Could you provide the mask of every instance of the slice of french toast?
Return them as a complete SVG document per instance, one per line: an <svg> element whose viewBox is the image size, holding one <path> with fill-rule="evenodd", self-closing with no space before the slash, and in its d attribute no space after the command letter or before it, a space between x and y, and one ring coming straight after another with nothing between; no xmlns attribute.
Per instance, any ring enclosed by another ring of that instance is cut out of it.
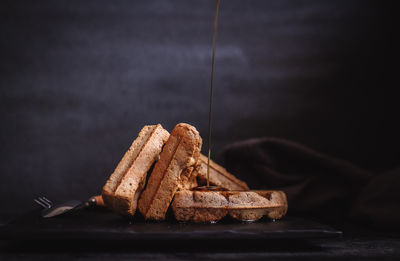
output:
<svg viewBox="0 0 400 261"><path fill-rule="evenodd" d="M140 194L144 187L147 173L152 165L158 158L164 144L169 137L169 133L159 124L155 125L148 125L143 127L138 136L132 144L119 163L116 168L107 181L102 190L102 195L105 205L112 210L123 215L134 216L137 206L137 201Z"/></svg>
<svg viewBox="0 0 400 261"><path fill-rule="evenodd" d="M286 214L288 206L286 196L283 191L264 190L244 191L180 191L176 193L172 204L172 208L176 219L180 221L207 222L214 222L219 220L228 215L235 219L242 221L255 221L265 216L272 219L280 219Z"/></svg>
<svg viewBox="0 0 400 261"><path fill-rule="evenodd" d="M180 188L185 187L185 183L191 182L192 171L198 160L202 144L202 140L196 128L188 124L180 123L175 126L160 155L160 159L156 164L150 176L145 189L141 194L138 205L140 213L147 219L156 220L164 220L166 213L176 191Z"/></svg>

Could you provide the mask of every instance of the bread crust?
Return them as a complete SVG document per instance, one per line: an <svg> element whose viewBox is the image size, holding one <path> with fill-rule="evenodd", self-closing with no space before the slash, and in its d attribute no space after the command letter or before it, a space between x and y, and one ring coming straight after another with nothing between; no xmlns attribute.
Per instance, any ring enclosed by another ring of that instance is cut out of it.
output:
<svg viewBox="0 0 400 261"><path fill-rule="evenodd" d="M215 222L221 219L228 214L228 209L225 207L229 204L225 196L218 193L204 193L201 191L189 191L188 190L184 191L176 192L174 200L172 204L172 208L175 216L177 220L181 221L204 222Z"/></svg>
<svg viewBox="0 0 400 261"><path fill-rule="evenodd" d="M193 168L197 162L201 151L202 140L197 130L192 125L181 123L175 126L160 155L160 159L156 164L151 174L146 187L140 197L138 206L141 213L146 219L157 220L165 220L165 215L175 193L179 187L184 187L184 184L190 180Z"/></svg>
<svg viewBox="0 0 400 261"><path fill-rule="evenodd" d="M237 178L226 170L226 169L214 162L214 161L210 160L210 165L209 180L211 185L219 186L224 189L231 190L249 190L248 185L243 181ZM201 154L199 160L198 166L196 168L194 175L197 175L198 183L205 185L207 181L207 177L208 157Z"/></svg>
<svg viewBox="0 0 400 261"><path fill-rule="evenodd" d="M159 155L164 144L169 137L169 133L159 124L155 125L144 126L138 136L117 166L115 170L106 183L103 188L102 195L106 206L114 211L123 215L132 216L135 214L138 198L144 186L147 173L150 168Z"/></svg>
<svg viewBox="0 0 400 261"><path fill-rule="evenodd" d="M288 206L286 196L283 191L263 190L258 191L181 191L176 193L172 206L173 211L176 219L180 221L207 222L214 222L219 220L228 214L233 218L242 221L255 221L265 216L271 219L280 219L286 214Z"/></svg>

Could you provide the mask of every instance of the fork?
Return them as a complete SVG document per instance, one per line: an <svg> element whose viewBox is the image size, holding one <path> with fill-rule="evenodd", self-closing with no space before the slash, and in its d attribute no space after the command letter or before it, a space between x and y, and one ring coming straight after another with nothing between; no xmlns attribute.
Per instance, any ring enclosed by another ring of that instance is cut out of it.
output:
<svg viewBox="0 0 400 261"><path fill-rule="evenodd" d="M53 205L53 204L50 200L45 197L41 197L34 199L34 202L44 208L42 211L41 215L46 218L51 217L57 216L70 211L72 210L76 210L88 207L105 207L104 202L101 195L97 195L90 198L85 202L83 202L75 200L70 200L61 204Z"/></svg>
<svg viewBox="0 0 400 261"><path fill-rule="evenodd" d="M53 204L50 200L45 197L39 197L36 199L34 199L34 202L38 204L44 208L47 209L51 208Z"/></svg>

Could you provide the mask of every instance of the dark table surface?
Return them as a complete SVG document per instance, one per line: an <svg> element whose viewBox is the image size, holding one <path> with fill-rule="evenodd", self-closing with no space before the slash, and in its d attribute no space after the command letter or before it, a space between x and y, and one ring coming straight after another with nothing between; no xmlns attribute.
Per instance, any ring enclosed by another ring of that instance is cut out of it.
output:
<svg viewBox="0 0 400 261"><path fill-rule="evenodd" d="M288 217L282 221L272 222L266 220L253 224L242 224L228 220L210 228L210 225L195 225L176 223L170 221L158 223L145 223L141 221L130 222L104 211L87 210L54 219L43 220L39 218L39 211L35 210L1 227L0 260L69 260L73 259L84 260L131 260L135 259L148 260L160 259L167 260L250 259L290 260L319 260L323 259L338 260L373 259L400 260L400 236L386 232L373 231L351 224L339 224L332 227L317 223L312 219L308 218ZM240 237L219 233L227 230L242 233ZM202 230L212 232L213 236L194 236ZM66 236L69 229L74 229L77 234ZM159 236L165 227L169 236ZM82 231L98 231L94 233L79 233L78 227ZM10 231L18 226L18 231L11 236ZM303 231L304 237L294 236L297 232ZM107 236L111 231L115 236ZM139 232L148 236L136 235ZM105 225L109 225L108 233ZM146 228L139 231L139 227ZM181 233L191 232L185 235Z"/></svg>
<svg viewBox="0 0 400 261"><path fill-rule="evenodd" d="M320 260L324 259L335 260L400 260L400 238L391 236L362 234L357 236L353 234L342 238L326 239L317 239L304 241L280 240L271 242L262 240L241 242L242 241L227 241L218 244L214 241L175 241L171 242L147 241L136 242L128 241L8 241L0 241L0 260L69 260L73 259L82 260L132 260L137 259L152 260L156 259L169 260L199 260L244 259L248 260L257 259L282 260Z"/></svg>

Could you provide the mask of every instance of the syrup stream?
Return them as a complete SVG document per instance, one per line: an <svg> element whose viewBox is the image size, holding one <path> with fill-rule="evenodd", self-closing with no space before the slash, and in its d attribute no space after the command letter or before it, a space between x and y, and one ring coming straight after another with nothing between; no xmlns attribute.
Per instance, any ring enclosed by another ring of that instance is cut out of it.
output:
<svg viewBox="0 0 400 261"><path fill-rule="evenodd" d="M212 110L213 92L214 72L215 55L216 45L217 28L218 22L218 18L219 0L216 0L214 19L214 27L213 40L212 57L211 76L210 89L210 93L209 114L209 118L208 139L208 153L207 174L207 187L209 187L210 186L209 181L210 163L211 151L211 135L212 115Z"/></svg>

